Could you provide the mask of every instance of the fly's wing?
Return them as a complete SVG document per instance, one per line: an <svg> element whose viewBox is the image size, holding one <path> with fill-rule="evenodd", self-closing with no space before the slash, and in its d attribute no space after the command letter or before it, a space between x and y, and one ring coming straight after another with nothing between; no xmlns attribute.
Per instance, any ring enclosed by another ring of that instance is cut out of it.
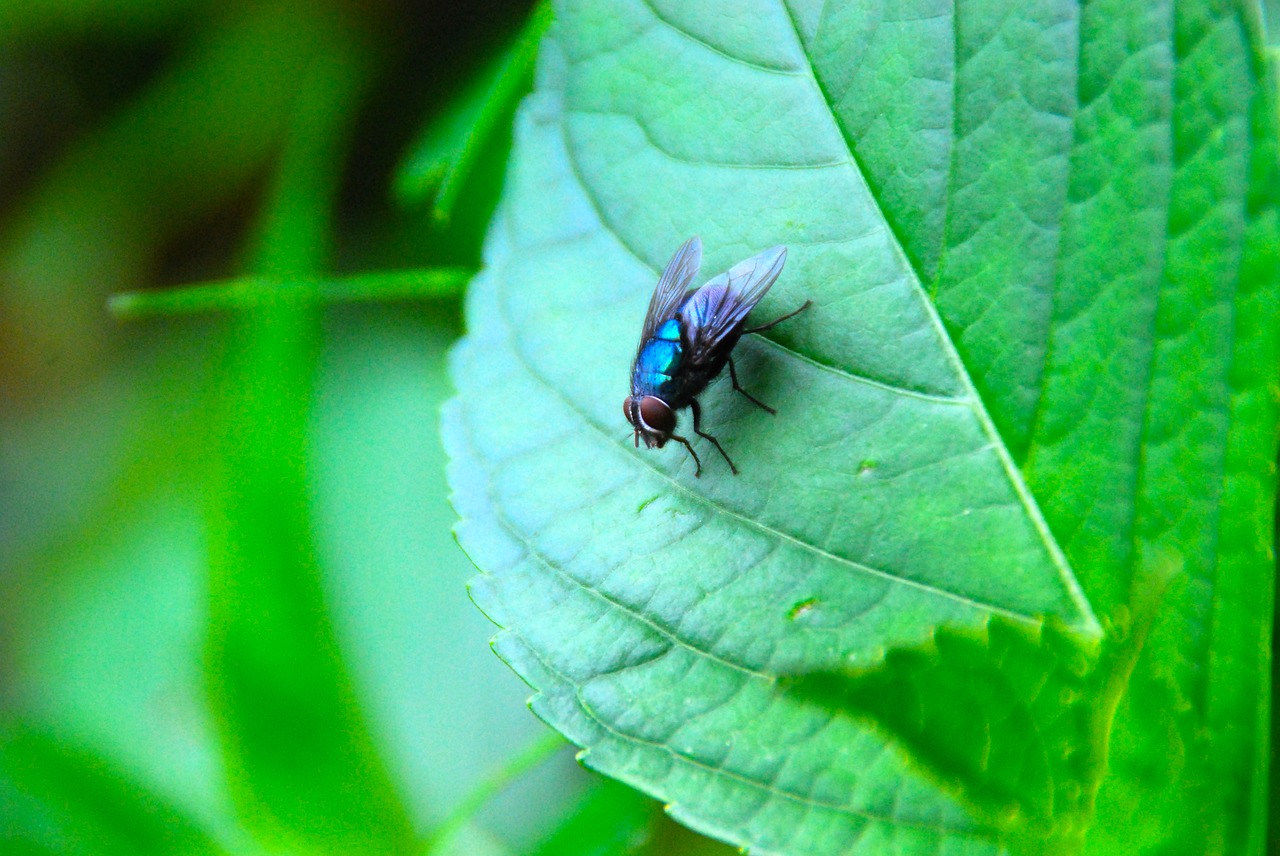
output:
<svg viewBox="0 0 1280 856"><path fill-rule="evenodd" d="M677 251L666 267L654 291L645 317L637 353L653 335L660 325L674 316L677 308L687 293L690 282L700 268L702 248L700 238L696 236L686 241Z"/></svg>
<svg viewBox="0 0 1280 856"><path fill-rule="evenodd" d="M680 309L682 327L688 340L689 350L686 356L695 365L705 364L713 360L721 343L741 325L750 311L764 296L780 274L786 259L786 247L777 246L739 263L697 289Z"/></svg>

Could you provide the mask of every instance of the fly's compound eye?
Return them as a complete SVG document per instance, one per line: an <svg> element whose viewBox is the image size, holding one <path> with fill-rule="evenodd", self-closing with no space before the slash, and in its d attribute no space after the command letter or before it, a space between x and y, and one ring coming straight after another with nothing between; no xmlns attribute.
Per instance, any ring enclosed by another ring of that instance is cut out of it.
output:
<svg viewBox="0 0 1280 856"><path fill-rule="evenodd" d="M645 396L640 400L639 409L639 414L644 424L652 431L664 436L670 435L676 428L676 417L674 411L662 400L654 396Z"/></svg>

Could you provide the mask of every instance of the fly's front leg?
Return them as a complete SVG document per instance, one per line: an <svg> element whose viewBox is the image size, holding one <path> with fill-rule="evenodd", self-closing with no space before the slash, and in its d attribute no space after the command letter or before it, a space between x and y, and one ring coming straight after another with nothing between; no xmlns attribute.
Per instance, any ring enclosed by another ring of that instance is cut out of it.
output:
<svg viewBox="0 0 1280 856"><path fill-rule="evenodd" d="M730 371L730 375L733 388L740 393L757 406L771 414L776 416L776 410L768 405L765 404L742 388L738 381L734 364L732 357L728 357L728 364Z"/></svg>
<svg viewBox="0 0 1280 856"><path fill-rule="evenodd" d="M700 477L701 471L701 466L699 458L686 438L675 434L671 434L670 438L683 444L695 461L695 477ZM695 431L697 430L696 425L696 416L695 419Z"/></svg>
<svg viewBox="0 0 1280 856"><path fill-rule="evenodd" d="M734 475L738 475L738 470L717 439L708 433L702 431L700 427L700 407L696 399L691 401L690 405L693 416L694 426L694 430L697 435L712 442L717 449L729 465Z"/></svg>

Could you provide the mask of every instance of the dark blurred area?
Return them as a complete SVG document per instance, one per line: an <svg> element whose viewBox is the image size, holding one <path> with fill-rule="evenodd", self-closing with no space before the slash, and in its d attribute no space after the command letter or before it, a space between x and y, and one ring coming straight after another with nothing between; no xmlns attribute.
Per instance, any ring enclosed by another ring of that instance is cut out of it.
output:
<svg viewBox="0 0 1280 856"><path fill-rule="evenodd" d="M75 384L105 360L125 332L105 318L105 297L114 292L229 277L240 272L242 255L282 143L291 104L304 77L327 65L345 65L355 93L348 97L349 147L341 166L335 210L333 269L358 269L371 265L478 264L479 242L492 198L467 207L449 229L430 229L425 217L392 209L387 190L392 172L413 137L520 27L530 11L528 2L431 3L287 2L215 3L186 1L140 3L7 3L0 17L0 302L0 392L7 407L24 407Z"/></svg>

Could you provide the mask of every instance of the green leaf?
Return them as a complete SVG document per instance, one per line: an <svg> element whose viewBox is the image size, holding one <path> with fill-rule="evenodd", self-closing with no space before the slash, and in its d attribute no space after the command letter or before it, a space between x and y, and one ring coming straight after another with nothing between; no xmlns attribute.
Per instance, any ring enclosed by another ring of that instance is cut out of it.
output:
<svg viewBox="0 0 1280 856"><path fill-rule="evenodd" d="M434 194L432 214L440 223L449 221L467 177L490 138L501 129L508 127L520 97L528 91L539 41L551 22L551 4L543 0L536 4L528 21L513 41L422 134L395 173L394 193L403 204L415 204Z"/></svg>
<svg viewBox="0 0 1280 856"><path fill-rule="evenodd" d="M541 54L537 90L520 112L508 186L468 303L469 335L453 356L459 394L444 418L460 541L482 571L472 597L504 629L495 648L536 690L533 710L582 747L584 763L672 803L672 815L700 831L769 853L1180 851L1256 852L1263 822L1274 484L1277 269L1275 106L1253 17L1217 3L926 4L907 13L866 3L591 3L563 2ZM705 442L701 480L680 447L637 451L618 411L648 294L672 250L693 233L706 245L704 279L768 245L788 245L788 265L756 316L766 320L812 298L812 310L734 352L744 385L780 411L771 418L718 382L703 396L704 420L744 471L735 479ZM965 742L984 723L989 752ZM1134 805L1139 793L1157 801L1148 817Z"/></svg>
<svg viewBox="0 0 1280 856"><path fill-rule="evenodd" d="M1088 681L1096 673L1070 637L1053 628L1031 628L994 619L988 627L956 631L943 627L925 646L891 651L881 665L857 674L823 673L800 676L790 684L791 691L835 711L863 710L918 757L929 760L932 774L951 785L973 813L1002 831L1010 848L1025 852L1073 852L1081 846L1103 755L1093 734L1098 714L1110 712L1091 703L1102 695Z"/></svg>
<svg viewBox="0 0 1280 856"><path fill-rule="evenodd" d="M312 518L335 626L370 729L412 811L416 830L434 830L482 781L548 728L528 715L522 703L528 688L487 650L493 626L469 604L464 583L474 569L454 540L445 474L445 454L439 439L439 407L455 392L447 376L446 352L457 336L450 326L434 321L417 307L371 306L327 314L309 442ZM484 825L512 850L559 817L590 778L565 753L510 785L469 831ZM472 837L457 836L451 851L476 853Z"/></svg>

